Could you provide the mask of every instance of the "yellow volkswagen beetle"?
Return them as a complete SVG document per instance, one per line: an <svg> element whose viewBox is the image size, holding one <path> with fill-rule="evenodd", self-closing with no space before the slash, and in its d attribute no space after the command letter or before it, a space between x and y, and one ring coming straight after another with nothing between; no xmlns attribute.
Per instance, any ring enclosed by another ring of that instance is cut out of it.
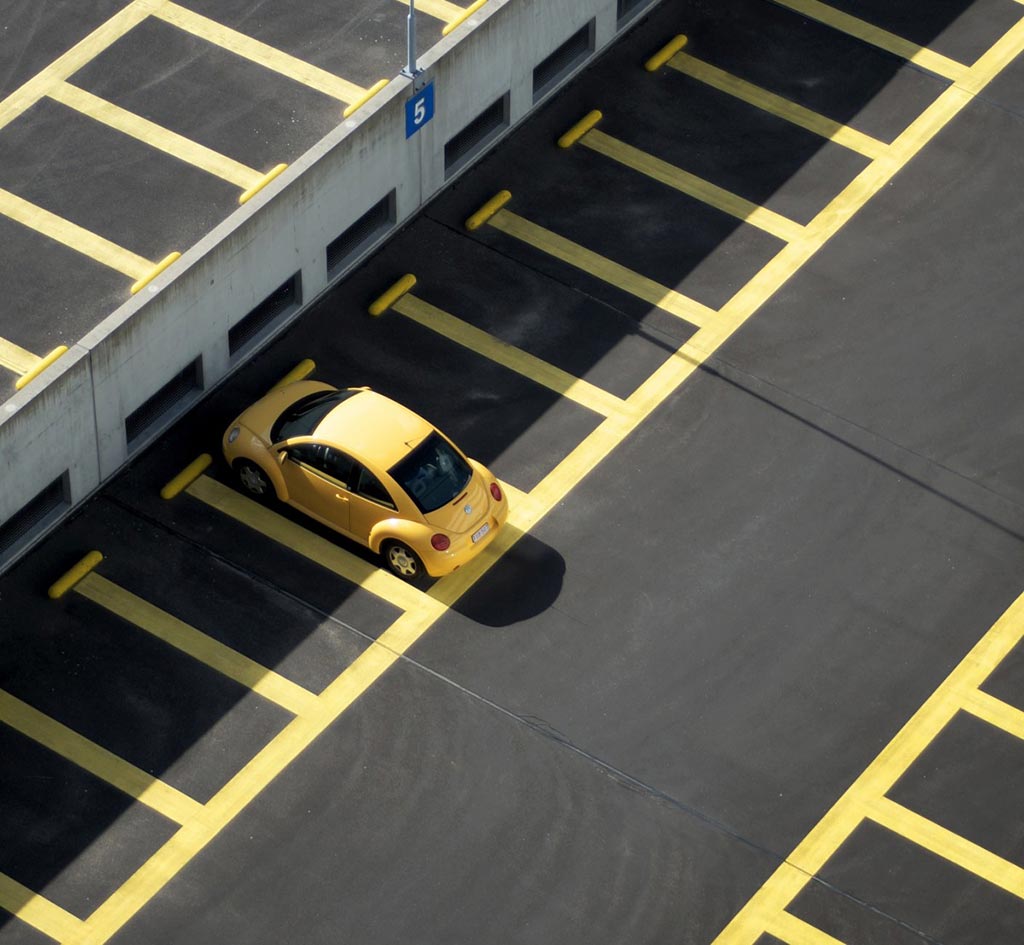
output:
<svg viewBox="0 0 1024 945"><path fill-rule="evenodd" d="M451 441L413 411L368 388L338 389L322 382L300 381L270 392L246 410L230 425L223 438L223 454L244 490L256 497L274 496L381 555L386 566L402 579L415 580L424 572L436 578L448 574L481 552L493 539L508 516L508 501L496 478L481 464L465 456Z"/></svg>

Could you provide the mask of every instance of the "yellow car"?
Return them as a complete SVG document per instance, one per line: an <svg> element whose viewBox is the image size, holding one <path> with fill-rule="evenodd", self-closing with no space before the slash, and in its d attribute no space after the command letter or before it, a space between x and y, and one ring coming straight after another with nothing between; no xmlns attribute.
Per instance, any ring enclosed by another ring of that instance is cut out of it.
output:
<svg viewBox="0 0 1024 945"><path fill-rule="evenodd" d="M415 580L424 572L434 577L445 576L480 553L493 539L508 516L507 498L496 479L483 465L465 456L450 440L411 410L368 388L337 389L322 382L301 381L270 392L246 410L230 425L223 438L224 456L244 489L255 497L275 497L380 554L387 567L402 579Z"/></svg>

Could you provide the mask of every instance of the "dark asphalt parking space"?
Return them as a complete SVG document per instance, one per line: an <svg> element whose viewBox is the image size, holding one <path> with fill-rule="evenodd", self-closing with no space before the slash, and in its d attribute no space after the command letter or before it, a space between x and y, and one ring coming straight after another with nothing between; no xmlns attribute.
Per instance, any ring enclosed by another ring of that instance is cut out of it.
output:
<svg viewBox="0 0 1024 945"><path fill-rule="evenodd" d="M0 786L0 825L5 839L0 848L0 871L32 890L45 891L47 897L72 913L83 918L112 893L174 832L176 825L142 805L133 805L123 793L6 726L0 726L0 751L6 762ZM26 927L0 912L0 934L4 942L21 940L17 934Z"/></svg>
<svg viewBox="0 0 1024 945"><path fill-rule="evenodd" d="M25 594L18 586L8 589L6 580L4 597L22 618L18 626L10 628L0 671L0 688L155 777L202 802L239 771L290 719L289 713L73 590L57 604L43 596ZM112 568L104 562L98 570L101 575L117 574L115 554Z"/></svg>
<svg viewBox="0 0 1024 945"><path fill-rule="evenodd" d="M949 82L916 69L903 68L906 61L784 7L755 0L723 4L710 0L694 0L679 19L679 31L689 38L686 52L808 108L885 141L891 141L934 100ZM785 55L764 55L765 50L785 50ZM967 8L970 0L960 0L960 9Z"/></svg>
<svg viewBox="0 0 1024 945"><path fill-rule="evenodd" d="M418 282L412 291L419 298L517 348L542 359L617 396L626 398L692 334L689 326L669 314L653 309L641 323L586 293L535 270L526 268L507 256L422 216L391 243L387 254L397 264L402 260L412 267ZM383 317L402 320L401 314L392 311Z"/></svg>
<svg viewBox="0 0 1024 945"><path fill-rule="evenodd" d="M972 64L1001 35L1019 19L1020 12L1010 0L978 0L968 3L963 0L938 0L925 4L895 4L887 0L833 0L830 6L867 21L891 32L965 64Z"/></svg>
<svg viewBox="0 0 1024 945"><path fill-rule="evenodd" d="M368 645L368 639L276 587L257 580L251 572L243 571L191 540L180 538L166 526L157 527L144 522L118 508L104 505L94 511L108 527L94 538L106 558L100 569L105 577L213 638L309 690L319 692L350 665ZM120 527L107 525L120 519Z"/></svg>
<svg viewBox="0 0 1024 945"><path fill-rule="evenodd" d="M821 878L824 882L844 891L855 900L869 903L885 915L893 915L931 940L948 945L976 945L980 943L1011 943L1020 941L1024 933L1024 911L1020 899L871 823L865 823L827 865ZM842 911L822 918L824 928L835 926Z"/></svg>
<svg viewBox="0 0 1024 945"><path fill-rule="evenodd" d="M888 794L890 798L1011 862L1024 866L1024 826L1019 819L1019 806L1016 801L1024 790L1024 747L1016 737L961 711L955 717ZM962 759L970 757L974 762L969 766L962 765Z"/></svg>
<svg viewBox="0 0 1024 945"><path fill-rule="evenodd" d="M294 939L297 922L307 945L347 940L364 943L506 941L548 943L557 941L624 942L708 941L773 861L668 802L619 779L520 720L404 661L339 720L256 801L243 830L228 829L168 890L170 894L138 917L110 941L116 945L228 940L277 941ZM307 902L300 914L282 904Z"/></svg>
<svg viewBox="0 0 1024 945"><path fill-rule="evenodd" d="M5 6L4 39L4 53L0 58L0 96L5 97L30 79L125 6L124 0L94 0L86 5L77 0L52 0L42 5L35 0L10 0Z"/></svg>
<svg viewBox="0 0 1024 945"><path fill-rule="evenodd" d="M150 19L141 23L73 76L73 84L263 173L280 163L289 163L312 146L340 122L343 103L167 23ZM218 222L236 208L240 189L224 183L234 191L233 199L216 208Z"/></svg>
<svg viewBox="0 0 1024 945"><path fill-rule="evenodd" d="M10 301L6 307L7 315L0 335L42 357L59 344L71 345L95 326L98 320L122 301L127 291L127 277L4 217L0 217L0 241L5 249L0 256L0 285ZM8 371L0 371L0 390L13 395L17 375Z"/></svg>

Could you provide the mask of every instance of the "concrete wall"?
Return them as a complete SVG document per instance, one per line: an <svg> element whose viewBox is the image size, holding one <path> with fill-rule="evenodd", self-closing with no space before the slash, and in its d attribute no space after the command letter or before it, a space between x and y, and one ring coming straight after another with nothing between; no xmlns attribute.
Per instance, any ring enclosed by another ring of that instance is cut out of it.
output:
<svg viewBox="0 0 1024 945"><path fill-rule="evenodd" d="M63 477L65 501L35 522L26 537L0 550L0 566L10 563L72 507L90 495L189 406L239 364L229 357L228 330L294 274L301 273L301 303L308 304L329 286L325 247L393 189L397 227L446 185L444 148L448 140L495 100L508 93L510 128L534 109L532 70L572 35L592 21L596 53L657 0L638 0L619 22L616 0L489 0L478 12L419 60L423 80L434 82L437 107L433 120L406 140L405 105L412 92L413 80L399 76L153 282L106 319L0 409L0 527L25 510L45 486ZM196 359L201 359L201 385L128 446L124 420ZM298 309L277 323L277 331L298 314ZM584 60L562 79L583 68Z"/></svg>

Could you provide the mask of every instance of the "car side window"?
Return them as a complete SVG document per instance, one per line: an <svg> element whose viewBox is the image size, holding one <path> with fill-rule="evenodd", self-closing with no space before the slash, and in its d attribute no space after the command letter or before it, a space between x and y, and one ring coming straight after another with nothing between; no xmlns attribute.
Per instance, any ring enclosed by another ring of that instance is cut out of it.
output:
<svg viewBox="0 0 1024 945"><path fill-rule="evenodd" d="M354 461L348 456L338 450L328 447L324 447L321 470L326 474L351 489L357 472Z"/></svg>
<svg viewBox="0 0 1024 945"><path fill-rule="evenodd" d="M291 460L306 465L340 483L349 488L354 478L353 473L353 460L344 453L321 444L307 443L293 446L288 449L288 455Z"/></svg>
<svg viewBox="0 0 1024 945"><path fill-rule="evenodd" d="M393 509L397 507L381 481L365 467L358 466L358 479L355 492L360 495L373 501Z"/></svg>
<svg viewBox="0 0 1024 945"><path fill-rule="evenodd" d="M307 443L289 447L287 451L288 458L294 462L306 465L318 470L322 470L322 455L324 447L318 444Z"/></svg>

